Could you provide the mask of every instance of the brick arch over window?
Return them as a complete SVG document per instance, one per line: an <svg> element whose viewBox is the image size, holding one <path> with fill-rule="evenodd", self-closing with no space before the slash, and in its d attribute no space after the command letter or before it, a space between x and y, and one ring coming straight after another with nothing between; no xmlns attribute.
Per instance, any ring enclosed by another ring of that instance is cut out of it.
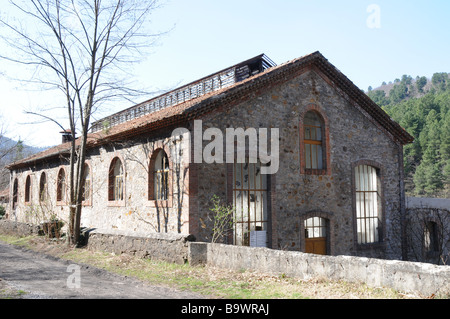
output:
<svg viewBox="0 0 450 319"><path fill-rule="evenodd" d="M308 104L300 115L299 132L300 154L300 174L325 175L331 175L330 145L329 132L329 122L327 117L318 105L314 104Z"/></svg>
<svg viewBox="0 0 450 319"><path fill-rule="evenodd" d="M117 203L124 202L125 196L125 169L123 160L119 156L115 156L112 160L109 168L108 175L108 201Z"/></svg>
<svg viewBox="0 0 450 319"><path fill-rule="evenodd" d="M161 143L158 143L155 150L151 153L148 170L148 198L151 206L166 207L172 207L172 200L173 188L172 181L173 163L170 151L168 146Z"/></svg>

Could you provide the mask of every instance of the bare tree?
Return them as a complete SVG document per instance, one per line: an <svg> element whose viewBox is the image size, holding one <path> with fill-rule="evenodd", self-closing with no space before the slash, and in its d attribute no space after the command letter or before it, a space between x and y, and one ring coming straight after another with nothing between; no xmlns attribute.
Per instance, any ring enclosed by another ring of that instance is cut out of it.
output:
<svg viewBox="0 0 450 319"><path fill-rule="evenodd" d="M158 5L158 0L27 0L19 3L11 1L12 7L23 16L29 29L22 28L20 20L10 21L2 17L0 21L3 29L8 32L3 38L14 51L14 55L2 55L1 58L23 65L34 67L34 72L27 82L51 89L56 89L63 94L69 124L68 128L50 115L42 116L57 123L64 130L69 128L72 135L70 151L70 195L69 244L75 244L79 242L83 187L84 165L86 154L86 144L92 114L103 102L118 98L128 98L138 93L128 85L126 71L130 69L130 64L139 61L144 48L151 46L158 35L142 31L149 21L150 15ZM75 139L76 132L80 136Z"/></svg>

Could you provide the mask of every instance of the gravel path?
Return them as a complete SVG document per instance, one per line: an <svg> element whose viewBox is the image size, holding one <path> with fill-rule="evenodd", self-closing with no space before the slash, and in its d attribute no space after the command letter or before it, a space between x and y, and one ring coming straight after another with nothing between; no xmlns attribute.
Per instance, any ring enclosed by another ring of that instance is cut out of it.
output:
<svg viewBox="0 0 450 319"><path fill-rule="evenodd" d="M199 299L203 297L193 293L178 291L165 287L151 286L142 282L126 277L113 274L106 271L82 264L78 264L43 254L19 248L0 241L0 290L15 290L25 291L19 298L26 299L101 299L105 298L112 299Z"/></svg>

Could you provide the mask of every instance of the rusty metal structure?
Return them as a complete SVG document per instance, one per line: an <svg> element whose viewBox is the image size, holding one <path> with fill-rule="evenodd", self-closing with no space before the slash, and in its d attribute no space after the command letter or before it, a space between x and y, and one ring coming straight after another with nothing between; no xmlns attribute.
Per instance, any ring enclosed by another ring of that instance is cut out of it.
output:
<svg viewBox="0 0 450 319"><path fill-rule="evenodd" d="M205 95L233 85L277 65L271 59L264 54L262 54L250 59L185 85L181 87L158 96L147 101L121 111L94 122L90 128L91 133L101 131L102 129L111 127L160 110L192 100Z"/></svg>

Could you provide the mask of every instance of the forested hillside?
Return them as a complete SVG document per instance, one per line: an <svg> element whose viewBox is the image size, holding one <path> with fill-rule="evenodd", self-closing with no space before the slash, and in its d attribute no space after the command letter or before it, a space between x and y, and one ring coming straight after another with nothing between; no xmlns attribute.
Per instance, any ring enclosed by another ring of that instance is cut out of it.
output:
<svg viewBox="0 0 450 319"><path fill-rule="evenodd" d="M415 138L414 143L404 146L404 156L407 196L421 196L450 198L450 77L448 73L435 73L430 80L425 77L416 77L416 79L406 75L388 84L384 82L381 87L373 89L369 86L368 96L384 109L387 113Z"/></svg>

